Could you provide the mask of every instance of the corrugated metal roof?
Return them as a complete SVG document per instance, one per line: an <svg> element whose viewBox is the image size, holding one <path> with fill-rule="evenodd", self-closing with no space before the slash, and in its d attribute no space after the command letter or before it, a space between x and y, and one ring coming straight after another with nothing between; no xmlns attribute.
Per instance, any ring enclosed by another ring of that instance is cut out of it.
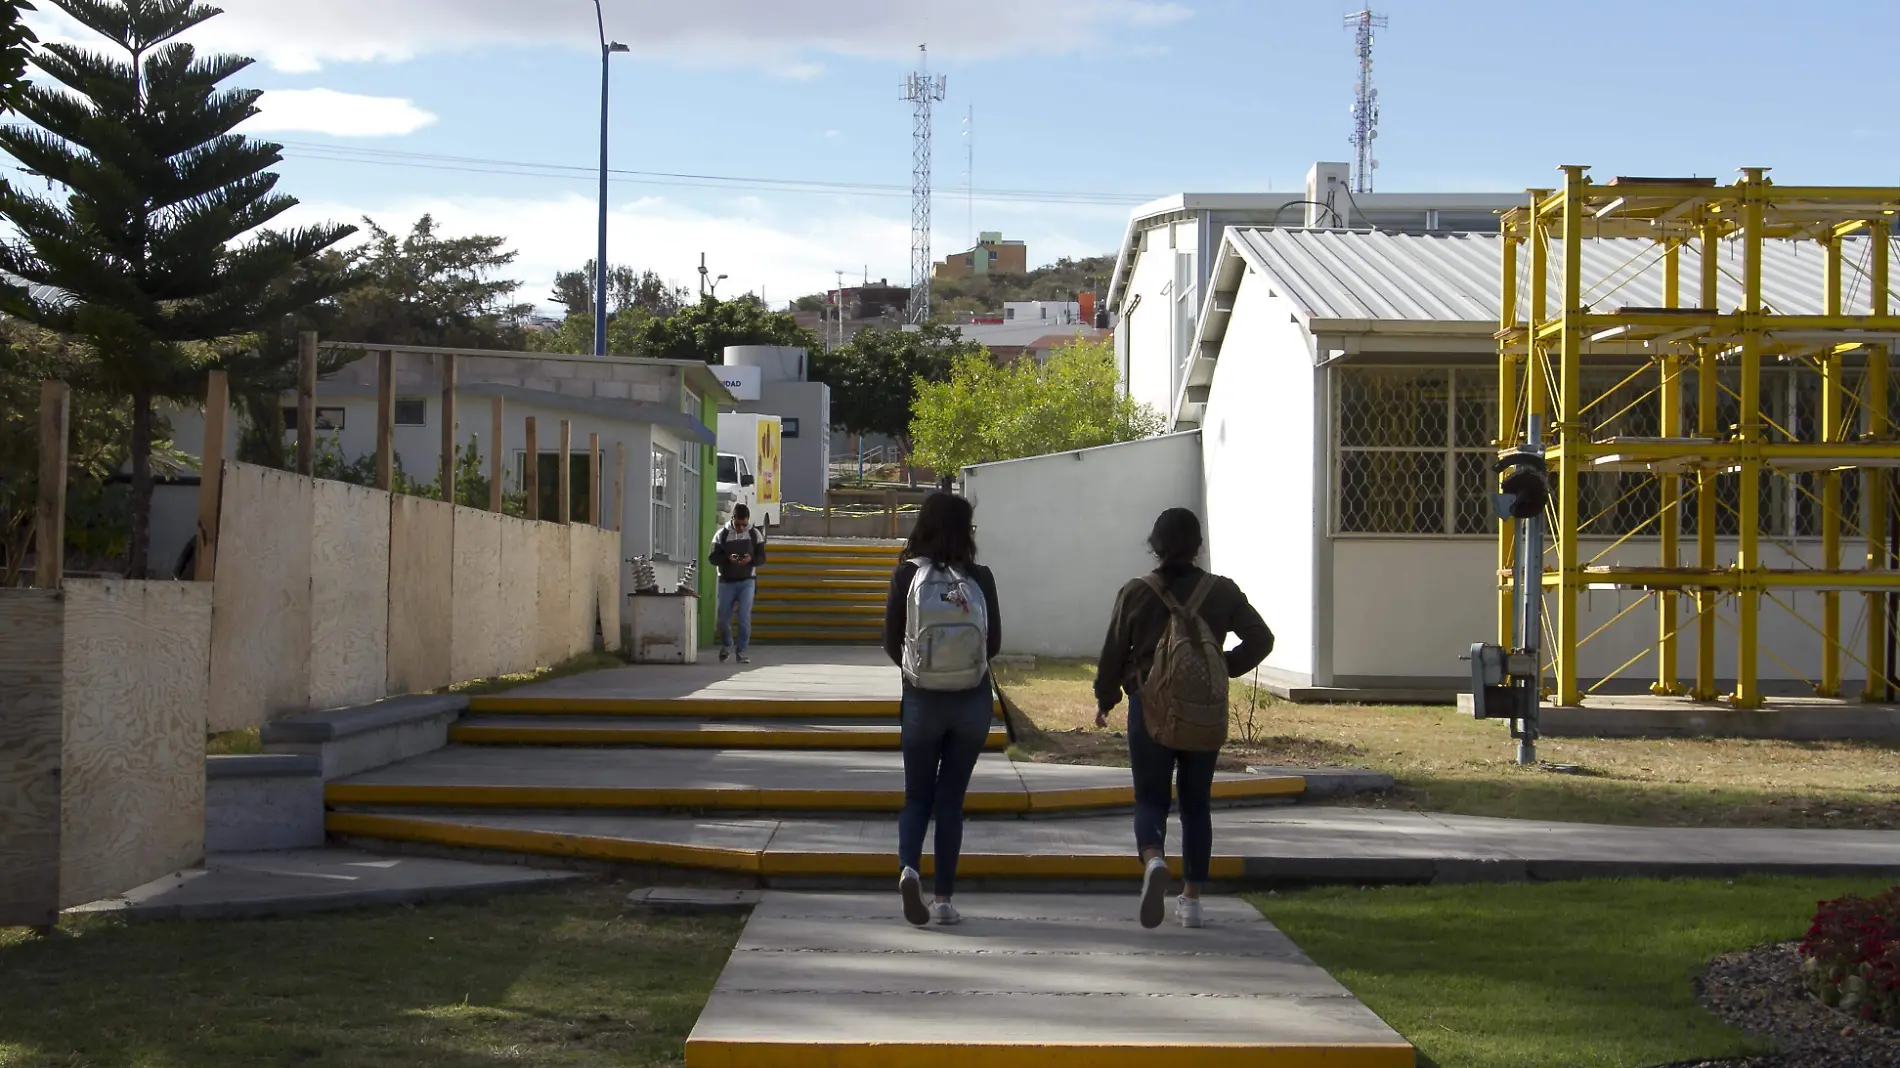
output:
<svg viewBox="0 0 1900 1068"><path fill-rule="evenodd" d="M1501 237L1482 233L1405 234L1265 228L1230 228L1225 240L1256 270L1270 277L1274 289L1294 302L1308 320L1437 322L1492 326L1499 320ZM1582 252L1586 302L1600 310L1664 306L1664 253L1658 244L1637 239L1586 239ZM1771 241L1763 250L1763 302L1779 314L1823 314L1825 253L1815 242ZM1867 262L1871 247L1863 238L1845 242L1846 313L1865 314L1870 308ZM1743 301L1741 244L1727 241L1719 250L1718 296L1721 309L1738 309ZM1692 245L1680 253L1680 286L1683 305L1695 305L1700 291L1700 252ZM1559 242L1551 247L1550 316L1557 312L1563 248ZM1528 313L1528 252L1519 256L1520 316ZM1893 289L1893 307L1900 307L1900 288Z"/></svg>

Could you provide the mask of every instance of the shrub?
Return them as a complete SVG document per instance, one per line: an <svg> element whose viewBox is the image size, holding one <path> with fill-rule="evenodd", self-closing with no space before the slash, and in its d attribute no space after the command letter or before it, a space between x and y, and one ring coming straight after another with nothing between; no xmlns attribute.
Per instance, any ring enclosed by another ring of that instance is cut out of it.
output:
<svg viewBox="0 0 1900 1068"><path fill-rule="evenodd" d="M1811 990L1826 1003L1865 1020L1900 1026L1900 885L1869 899L1851 895L1834 900L1820 902L1813 923L1800 947L1803 975Z"/></svg>

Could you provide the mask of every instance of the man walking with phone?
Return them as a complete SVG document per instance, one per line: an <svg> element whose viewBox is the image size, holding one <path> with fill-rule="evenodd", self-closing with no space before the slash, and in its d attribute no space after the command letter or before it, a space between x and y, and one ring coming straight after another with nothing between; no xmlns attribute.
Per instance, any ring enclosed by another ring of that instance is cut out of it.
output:
<svg viewBox="0 0 1900 1068"><path fill-rule="evenodd" d="M719 659L722 664L735 652L732 638L733 620L737 615L736 661L741 664L749 663L748 652L751 627L751 615L755 597L757 568L766 561L766 537L763 531L751 524L748 505L736 504L731 522L721 527L713 539L708 559L718 572L716 605L717 615L716 635L720 645Z"/></svg>

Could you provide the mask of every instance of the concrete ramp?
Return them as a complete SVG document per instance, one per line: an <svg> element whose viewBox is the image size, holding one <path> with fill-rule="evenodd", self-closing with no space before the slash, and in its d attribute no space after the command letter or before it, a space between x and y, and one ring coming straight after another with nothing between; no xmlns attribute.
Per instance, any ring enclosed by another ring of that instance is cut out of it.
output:
<svg viewBox="0 0 1900 1068"><path fill-rule="evenodd" d="M1208 898L1206 929L1141 929L1134 895L966 895L956 900L965 920L957 927L914 928L903 921L894 887L883 894L767 894L752 917L687 1044L687 1068L989 1068L1113 1068L1175 1064L1217 1068L1412 1068L1414 1049L1243 900Z"/></svg>

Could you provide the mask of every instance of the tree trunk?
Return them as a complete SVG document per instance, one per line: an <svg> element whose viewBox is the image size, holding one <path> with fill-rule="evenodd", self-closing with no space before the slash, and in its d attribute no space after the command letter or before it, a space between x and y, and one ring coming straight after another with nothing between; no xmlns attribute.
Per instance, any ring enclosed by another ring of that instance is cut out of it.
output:
<svg viewBox="0 0 1900 1068"><path fill-rule="evenodd" d="M153 397L149 388L139 387L134 390L132 432L130 447L131 471L131 519L128 552L128 577L135 580L147 578L150 535L149 523L153 493L151 458L153 423Z"/></svg>

